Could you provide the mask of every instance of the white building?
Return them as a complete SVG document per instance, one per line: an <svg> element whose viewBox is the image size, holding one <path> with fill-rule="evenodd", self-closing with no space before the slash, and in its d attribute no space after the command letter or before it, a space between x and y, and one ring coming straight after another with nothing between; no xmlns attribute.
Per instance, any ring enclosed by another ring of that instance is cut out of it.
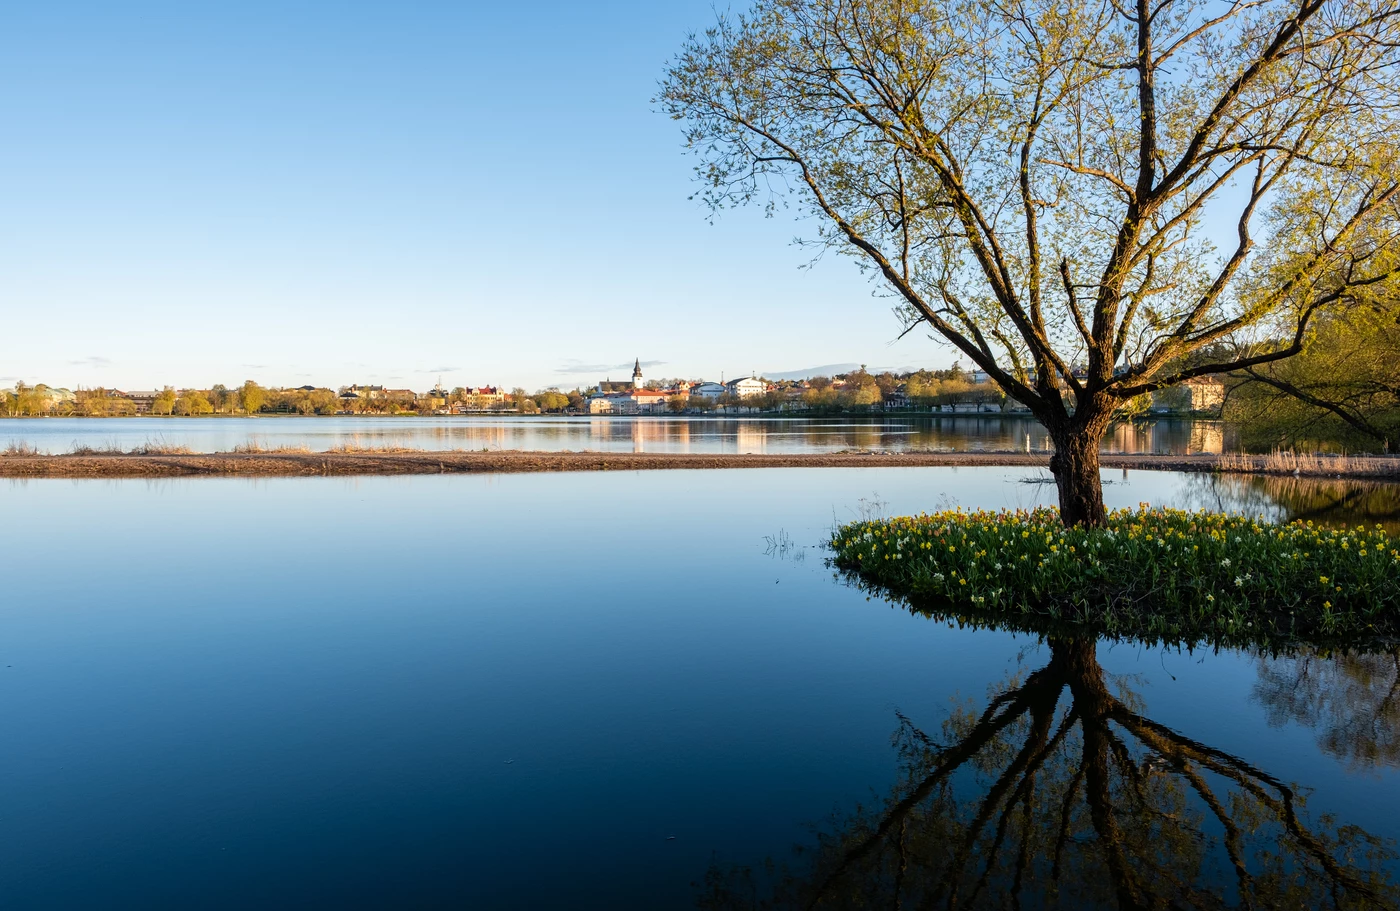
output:
<svg viewBox="0 0 1400 911"><path fill-rule="evenodd" d="M666 393L656 390L636 388L630 391L599 394L590 396L587 402L586 409L589 414L632 414L655 413L665 411L669 397Z"/></svg>
<svg viewBox="0 0 1400 911"><path fill-rule="evenodd" d="M727 391L727 387L723 384L714 382L705 381L692 386L690 390L690 395L712 399L716 399Z"/></svg>
<svg viewBox="0 0 1400 911"><path fill-rule="evenodd" d="M760 395L767 391L767 387L764 382L754 377L745 377L731 381L726 384L729 392L741 398Z"/></svg>

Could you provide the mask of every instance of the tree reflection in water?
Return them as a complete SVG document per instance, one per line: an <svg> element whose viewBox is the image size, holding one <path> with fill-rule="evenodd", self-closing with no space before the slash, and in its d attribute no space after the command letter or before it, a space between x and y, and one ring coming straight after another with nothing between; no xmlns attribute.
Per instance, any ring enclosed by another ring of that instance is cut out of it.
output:
<svg viewBox="0 0 1400 911"><path fill-rule="evenodd" d="M1280 726L1290 721L1316 729L1319 748L1355 768L1400 767L1400 650L1388 653L1355 655L1311 653L1279 658L1260 658L1254 696L1265 707L1270 725Z"/></svg>
<svg viewBox="0 0 1400 911"><path fill-rule="evenodd" d="M899 755L900 779L884 802L832 820L818 832L816 847L799 851L792 864L757 875L750 869L713 867L700 887L702 908L1157 908L1278 907L1394 908L1400 897L1388 874L1395 856L1389 845L1357 828L1306 812L1304 793L1233 755L1200 743L1148 718L1125 687L1111 687L1089 639L1051 639L1049 662L1023 679L1007 681L982 713L954 712L935 738L901 716L893 741Z"/></svg>
<svg viewBox="0 0 1400 911"><path fill-rule="evenodd" d="M1400 484L1281 476L1212 475L1200 474L1189 479L1185 505L1218 511L1267 516L1278 521L1313 521L1326 524L1383 525L1390 533L1400 533Z"/></svg>

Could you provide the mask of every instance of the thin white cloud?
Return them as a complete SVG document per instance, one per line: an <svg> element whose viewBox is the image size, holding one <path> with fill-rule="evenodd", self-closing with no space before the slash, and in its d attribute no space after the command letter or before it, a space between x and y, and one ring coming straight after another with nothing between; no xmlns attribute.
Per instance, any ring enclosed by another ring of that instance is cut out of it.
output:
<svg viewBox="0 0 1400 911"><path fill-rule="evenodd" d="M778 372L765 372L763 375L770 379L779 380L801 380L816 376L830 376L856 370L860 365L856 363L842 363L840 364L829 364Z"/></svg>
<svg viewBox="0 0 1400 911"><path fill-rule="evenodd" d="M557 374L590 374L629 369L633 367L636 361L629 361L618 364L587 364L575 361L570 361L554 369ZM639 361L642 368L661 366L668 362L662 360Z"/></svg>
<svg viewBox="0 0 1400 911"><path fill-rule="evenodd" d="M82 358L68 361L69 365L95 367L104 367L111 366L113 362L108 358L100 356L89 356Z"/></svg>
<svg viewBox="0 0 1400 911"><path fill-rule="evenodd" d="M818 376L830 377L839 374L844 374L857 370L861 365L857 363L839 363L822 365L794 370L778 372L764 372L762 375L769 379L778 380L800 380ZM900 367L874 366L867 365L867 371L872 374L887 372L898 374L913 372L921 368L904 366Z"/></svg>

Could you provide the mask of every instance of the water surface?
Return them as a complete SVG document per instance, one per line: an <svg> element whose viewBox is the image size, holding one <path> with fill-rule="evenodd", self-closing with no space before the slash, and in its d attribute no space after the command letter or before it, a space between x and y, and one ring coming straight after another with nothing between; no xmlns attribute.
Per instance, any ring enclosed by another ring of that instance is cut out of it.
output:
<svg viewBox="0 0 1400 911"><path fill-rule="evenodd" d="M6 908L327 906L332 907L750 907L747 896L805 896L828 880L828 906L843 907L858 886L886 907L893 890L925 896L947 877L952 836L966 833L1044 717L1053 734L1077 706L1077 717L1006 823L1007 841L992 843L1000 808L967 853L966 900L988 860L987 880L970 906L1008 901L1019 874L1022 906L1114 906L1114 889L1056 887L1051 864L1060 804L1099 720L1130 752L1109 762L1107 797L1128 866L1147 863L1142 832L1172 847L1170 870L1141 875L1233 903L1238 887L1225 825L1183 775L1146 746L1155 727L1192 744L1191 765L1243 763L1245 779L1203 767L1199 776L1244 829L1234 844L1256 880L1286 867L1304 896L1326 889L1329 875L1273 810L1284 786L1295 799L1297 824L1351 877L1396 877L1383 841L1400 835L1394 656L1289 656L1149 650L1121 642L1064 647L1001 632L954 629L866 597L833 577L817 547L835 521L951 506L1032 506L1054 495L1037 472L993 469L810 469L322 479L37 480L0 482L1 621L0 888ZM1307 497L1171 474L1110 472L1109 501L1306 509ZM1061 881L1113 884L1081 774ZM933 750L965 743L990 705L1026 707L979 753L919 796ZM1136 799L1124 762L1140 769L1147 799ZM1120 709L1142 720L1135 734L1112 719ZM848 859L889 818L885 837Z"/></svg>
<svg viewBox="0 0 1400 911"><path fill-rule="evenodd" d="M85 418L0 419L0 449L22 442L56 454L82 447L129 449L149 443L187 447L197 452L229 451L239 446L302 447L321 452L338 446L481 450L578 450L674 453L819 453L853 449L905 451L1049 449L1050 441L1042 426L1026 416L1010 415L831 418L539 417L345 417ZM1233 442L1233 434L1218 421L1160 421L1114 426L1104 441L1105 451L1170 454L1221 451Z"/></svg>

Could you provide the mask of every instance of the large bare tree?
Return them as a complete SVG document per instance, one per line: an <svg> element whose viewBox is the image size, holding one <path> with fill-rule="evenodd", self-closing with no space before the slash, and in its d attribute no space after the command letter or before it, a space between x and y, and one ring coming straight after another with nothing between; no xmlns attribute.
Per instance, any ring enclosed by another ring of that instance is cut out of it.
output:
<svg viewBox="0 0 1400 911"><path fill-rule="evenodd" d="M663 79L657 102L686 127L689 144L701 156L702 197L716 209L744 203L796 203L818 226L811 242L853 253L895 299L909 329L924 323L988 374L1048 428L1056 447L1053 467L1065 523L1100 523L1104 517L1097 448L1118 407L1137 396L1196 377L1269 363L1304 350L1318 314L1343 309L1394 281L1397 264L1399 0L757 0L746 14L727 16L688 40Z"/></svg>

